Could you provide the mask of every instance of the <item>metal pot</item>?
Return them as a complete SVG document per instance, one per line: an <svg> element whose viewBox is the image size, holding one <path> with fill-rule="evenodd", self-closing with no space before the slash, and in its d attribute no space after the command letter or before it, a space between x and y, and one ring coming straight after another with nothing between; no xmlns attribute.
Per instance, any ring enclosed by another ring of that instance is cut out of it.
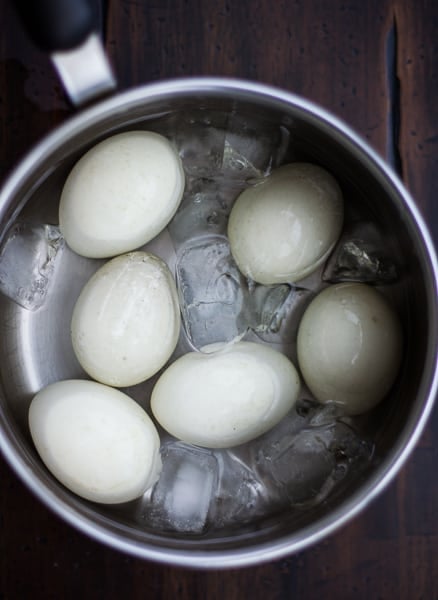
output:
<svg viewBox="0 0 438 600"><path fill-rule="evenodd" d="M18 475L35 495L56 513L79 530L110 546L143 558L179 565L202 567L236 567L274 559L305 548L332 532L357 514L394 478L414 447L430 414L437 389L438 310L437 305L438 269L431 239L413 201L395 174L358 136L336 118L306 100L277 89L249 82L216 78L199 78L156 83L117 95L90 107L68 121L47 137L25 157L5 182L0 193L0 219L3 236L17 222L56 223L59 194L68 171L80 155L99 140L113 133L134 128L154 129L165 133L176 123L186 119L226 130L232 120L275 129L286 144L286 156L310 159L324 166L337 177L353 209L367 215L385 238L397 258L400 278L389 287L403 323L405 342L403 366L397 382L388 398L376 409L362 419L360 426L375 445L375 459L357 475L348 478L321 502L300 511L285 509L252 523L240 524L194 536L140 526L137 516L135 503L120 507L99 506L76 497L60 485L46 470L32 445L27 424L27 409L33 394L49 382L81 374L70 347L69 321L73 304L83 283L95 267L68 255L55 273L50 291L41 309L31 312L4 297L0 299L1 356L0 445L5 457Z"/></svg>

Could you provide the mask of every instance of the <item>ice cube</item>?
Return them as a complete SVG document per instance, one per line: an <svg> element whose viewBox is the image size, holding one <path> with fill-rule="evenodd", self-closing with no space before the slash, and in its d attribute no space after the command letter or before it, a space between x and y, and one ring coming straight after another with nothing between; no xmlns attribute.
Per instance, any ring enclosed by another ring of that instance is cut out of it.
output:
<svg viewBox="0 0 438 600"><path fill-rule="evenodd" d="M390 245L387 238L382 235L372 223L357 223L349 228L340 239L323 272L323 280L333 283L353 281L378 284L395 282L398 278L398 269L395 261L391 254Z"/></svg>
<svg viewBox="0 0 438 600"><path fill-rule="evenodd" d="M188 337L195 348L199 349L208 344L214 342L231 341L241 333L238 328L237 317L241 311L244 298L243 291L243 278L232 260L228 243L225 238L215 237L200 242L183 250L180 255L177 265L177 285L180 299L183 324Z"/></svg>
<svg viewBox="0 0 438 600"><path fill-rule="evenodd" d="M257 308L255 310L256 319L251 324L252 328L262 340L271 343L291 343L296 337L298 328L302 315L315 294L308 290L284 285L276 286L259 286L260 289L254 290L254 303Z"/></svg>
<svg viewBox="0 0 438 600"><path fill-rule="evenodd" d="M238 452L230 450L215 451L219 467L219 480L212 504L212 517L215 528L225 527L233 524L250 522L268 512L272 507L269 503L269 498L263 482L258 478L255 471L241 459Z"/></svg>
<svg viewBox="0 0 438 600"><path fill-rule="evenodd" d="M261 118L253 119L245 118L235 115L231 115L228 120L224 148L222 171L225 179L239 179L245 181L255 181L269 174L271 170L282 163L289 144L289 131L282 127L266 122Z"/></svg>
<svg viewBox="0 0 438 600"><path fill-rule="evenodd" d="M289 332L290 325L286 318L290 318L291 306L299 303L298 295L294 302L290 301L287 308L288 312L282 313L283 306L290 293L290 287L285 285L271 286L263 286L246 279L239 270L232 257L228 240L222 236L210 236L199 239L191 245L187 245L180 251L176 268L177 282L184 328L191 343L197 349L214 342L228 342L241 337L250 329L266 336L278 334L274 341ZM283 319L285 323L282 328Z"/></svg>
<svg viewBox="0 0 438 600"><path fill-rule="evenodd" d="M217 178L227 181L234 179L243 181L259 178L269 173L272 168L280 164L284 157L289 144L289 133L287 129L263 120L260 115L252 119L218 111L199 110L195 113L187 112L180 115L177 122L173 122L174 128L169 134L178 148L188 180L199 178Z"/></svg>
<svg viewBox="0 0 438 600"><path fill-rule="evenodd" d="M226 115L224 114L200 110L193 114L189 112L182 114L173 133L173 138L181 157L186 175L190 178L210 178L216 176L221 172L225 142L225 135Z"/></svg>
<svg viewBox="0 0 438 600"><path fill-rule="evenodd" d="M264 176L263 172L255 168L253 164L238 150L231 145L230 141L226 139L225 142L223 160L222 171L229 177L234 177L245 180L251 180L260 179ZM267 165L268 170L269 165Z"/></svg>
<svg viewBox="0 0 438 600"><path fill-rule="evenodd" d="M280 313L286 299L290 292L290 287L286 285L280 285L266 286L257 284L250 280L242 278L245 298L241 313L238 318L245 328L250 328L256 332L275 332L279 330L281 318Z"/></svg>
<svg viewBox="0 0 438 600"><path fill-rule="evenodd" d="M52 225L44 224L35 224L24 222L16 222L9 231L0 248L0 291L21 306L32 311L36 310L42 306L47 294L60 250L64 246L64 241L58 228Z"/></svg>
<svg viewBox="0 0 438 600"><path fill-rule="evenodd" d="M218 464L214 455L211 451L180 442L166 442L161 449L161 454L163 465L161 475L152 492L150 503L147 512L147 519L152 526L162 529L194 534L201 534L207 527L210 509L211 499L217 484L218 476Z"/></svg>
<svg viewBox="0 0 438 600"><path fill-rule="evenodd" d="M372 446L348 425L337 418L337 411L334 407L318 406L309 401L305 410L301 412L304 407L303 403L288 416L289 422L284 421L278 429L272 431L260 441L255 460L259 476L267 486L271 485L277 492L279 498L285 497L290 504L297 507L310 506L322 501L348 472L354 470L356 473L370 462L373 453Z"/></svg>
<svg viewBox="0 0 438 600"><path fill-rule="evenodd" d="M232 204L242 188L241 184L233 184L229 182L225 185L213 180L195 180L187 188L178 211L169 225L169 231L176 249L180 247L189 241L208 235L226 235L228 217Z"/></svg>

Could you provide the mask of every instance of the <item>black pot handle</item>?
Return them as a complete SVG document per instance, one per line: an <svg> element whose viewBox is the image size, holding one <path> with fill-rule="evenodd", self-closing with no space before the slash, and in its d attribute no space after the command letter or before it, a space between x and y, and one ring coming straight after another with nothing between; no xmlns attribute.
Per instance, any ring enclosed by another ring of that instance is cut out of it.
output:
<svg viewBox="0 0 438 600"><path fill-rule="evenodd" d="M99 14L97 0L14 0L17 11L30 37L39 48L47 52L64 51L78 47L94 31L99 31Z"/></svg>
<svg viewBox="0 0 438 600"><path fill-rule="evenodd" d="M103 23L104 0L13 0L18 13L30 37L40 49L50 53L53 63L73 104L80 105L114 90L116 83L99 34Z"/></svg>

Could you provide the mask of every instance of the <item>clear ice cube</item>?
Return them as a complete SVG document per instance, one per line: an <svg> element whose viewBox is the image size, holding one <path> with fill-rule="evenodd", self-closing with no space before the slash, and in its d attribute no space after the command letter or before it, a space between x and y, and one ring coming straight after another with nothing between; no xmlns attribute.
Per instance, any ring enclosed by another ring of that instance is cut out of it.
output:
<svg viewBox="0 0 438 600"><path fill-rule="evenodd" d="M0 248L0 291L21 306L32 311L36 310L43 305L51 282L51 278L55 268L56 262L64 243L61 233L57 227L46 224L42 225L23 222L16 222L9 231Z"/></svg>
<svg viewBox="0 0 438 600"><path fill-rule="evenodd" d="M339 420L337 409L332 406L319 406L311 402L301 401L294 411L275 429L261 439L257 447L255 462L258 475L265 484L275 490L279 499L283 498L290 504L297 507L310 506L323 500L333 489L338 482L354 469L356 473L372 459L372 446L365 441L347 424Z"/></svg>
<svg viewBox="0 0 438 600"><path fill-rule="evenodd" d="M225 527L233 524L250 522L268 512L273 507L268 504L268 494L263 483L257 476L256 472L240 458L238 453L230 450L224 450L215 452L219 466L219 482L212 501L212 516L215 528Z"/></svg>
<svg viewBox="0 0 438 600"><path fill-rule="evenodd" d="M314 298L314 294L309 290L282 285L276 286L259 286L265 289L266 296L254 304L259 307L256 311L257 319L259 323L257 326L252 325L252 329L256 332L259 338L266 342L275 344L284 343L291 343L295 340L301 318L309 303ZM258 290L259 295L262 290Z"/></svg>
<svg viewBox="0 0 438 600"><path fill-rule="evenodd" d="M323 271L323 280L332 283L342 282L387 283L395 282L398 278L398 268L395 261L392 257L389 248L388 239L381 234L372 223L358 223L351 227L343 234Z"/></svg>
<svg viewBox="0 0 438 600"><path fill-rule="evenodd" d="M177 283L180 300L183 323L187 336L195 348L199 349L210 343L231 341L241 333L238 328L237 317L241 311L244 299L243 292L243 277L232 261L228 241L224 238L214 238L188 247L180 254L177 266Z"/></svg>
<svg viewBox="0 0 438 600"><path fill-rule="evenodd" d="M181 157L186 175L193 178L202 178L215 177L221 172L225 142L225 130L226 120L225 115L213 114L200 111L195 114L182 114L173 134L173 138Z"/></svg>
<svg viewBox="0 0 438 600"><path fill-rule="evenodd" d="M224 185L214 180L194 180L187 188L178 211L169 225L169 231L176 249L180 247L189 241L207 235L226 235L229 212L235 199L243 187L239 184L228 183Z"/></svg>
<svg viewBox="0 0 438 600"><path fill-rule="evenodd" d="M243 118L235 115L231 115L228 122L223 155L222 172L226 179L240 179L246 181L254 181L263 177L282 162L289 144L289 132L285 128L265 122L261 118L253 119Z"/></svg>
<svg viewBox="0 0 438 600"><path fill-rule="evenodd" d="M262 178L264 173L256 168L254 166L242 153L231 144L229 139L225 139L222 169L229 177L234 177L245 180L253 180ZM268 164L266 168L267 170L269 165Z"/></svg>
<svg viewBox="0 0 438 600"><path fill-rule="evenodd" d="M155 527L162 529L187 533L198 534L202 533L207 526L210 509L211 499L217 484L218 474L218 464L214 455L211 451L186 444L182 442L168 442L161 447L161 456L163 464L161 475L152 492L148 513L148 521Z"/></svg>
<svg viewBox="0 0 438 600"><path fill-rule="evenodd" d="M279 452L275 451L264 456L270 462L272 478L282 487L292 504L301 504L312 499L323 491L326 483L335 467L335 458L326 446L328 435L318 435L312 430L304 430L297 435L289 446ZM328 434L329 429L322 433Z"/></svg>
<svg viewBox="0 0 438 600"><path fill-rule="evenodd" d="M278 342L285 336L290 336L292 325L291 313L298 310L301 300L301 291L291 295L291 289L288 285L263 286L246 279L239 270L232 257L228 240L221 236L211 236L198 240L182 249L179 254L176 271L178 289L184 328L190 342L197 349L214 342L228 342L243 336L250 329L269 341ZM287 303L286 310L282 310Z"/></svg>
<svg viewBox="0 0 438 600"><path fill-rule="evenodd" d="M180 114L177 122L173 122L173 129L168 134L176 145L183 162L185 172L189 180L196 178L218 178L229 181L233 179L244 181L264 176L275 166L279 165L284 157L289 141L288 130L275 124L264 122L260 116L253 119L244 118L220 112L199 110L193 114L189 112Z"/></svg>

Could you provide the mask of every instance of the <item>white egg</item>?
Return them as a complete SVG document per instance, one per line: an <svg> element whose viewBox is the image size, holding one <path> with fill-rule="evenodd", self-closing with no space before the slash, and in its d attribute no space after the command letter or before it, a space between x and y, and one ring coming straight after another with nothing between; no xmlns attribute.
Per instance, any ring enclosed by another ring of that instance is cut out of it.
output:
<svg viewBox="0 0 438 600"><path fill-rule="evenodd" d="M311 303L304 314L299 327L297 343L299 365L303 378L316 399L323 403L332 402L341 406L346 414L358 414L368 411L384 398L394 382L400 365L402 352L402 335L400 323L395 313L381 293L368 285L356 283L345 283L331 286L322 291Z"/></svg>
<svg viewBox="0 0 438 600"><path fill-rule="evenodd" d="M107 504L127 502L140 496L156 482L161 471L160 442L156 428L146 413L136 402L120 391L92 381L66 380L49 385L36 394L31 403L29 411L29 423L31 435L39 455L52 474L71 491L88 500Z"/></svg>
<svg viewBox="0 0 438 600"><path fill-rule="evenodd" d="M86 152L75 165L67 178L62 192L59 209L60 228L69 246L78 254L93 258L110 257L136 249L154 238L167 224L175 213L181 200L184 189L184 175L181 161L175 149L165 137L155 133L144 131L131 131L109 137Z"/></svg>
<svg viewBox="0 0 438 600"><path fill-rule="evenodd" d="M186 442L201 446L213 448L232 447L248 441L264 433L280 421L292 407L296 401L300 386L299 376L293 364L283 355L267 346L248 342L239 342L234 344L213 344L203 348L203 352L193 352L180 357L161 375L152 392L151 403L152 412L160 424L174 436Z"/></svg>
<svg viewBox="0 0 438 600"><path fill-rule="evenodd" d="M343 201L341 189L333 176L319 166L306 163L293 163L278 168L267 178L257 185L247 188L237 199L230 214L228 232L232 254L241 272L248 277L262 284L269 284L294 282L312 273L326 258L334 246L340 234L343 222Z"/></svg>
<svg viewBox="0 0 438 600"><path fill-rule="evenodd" d="M119 387L134 385L151 377L167 362L176 346L180 328L180 314L175 283L167 266L162 260L148 253L138 251L113 258L97 271L84 287L74 307L71 324L71 334L74 351L81 365L90 376L100 382Z"/></svg>

